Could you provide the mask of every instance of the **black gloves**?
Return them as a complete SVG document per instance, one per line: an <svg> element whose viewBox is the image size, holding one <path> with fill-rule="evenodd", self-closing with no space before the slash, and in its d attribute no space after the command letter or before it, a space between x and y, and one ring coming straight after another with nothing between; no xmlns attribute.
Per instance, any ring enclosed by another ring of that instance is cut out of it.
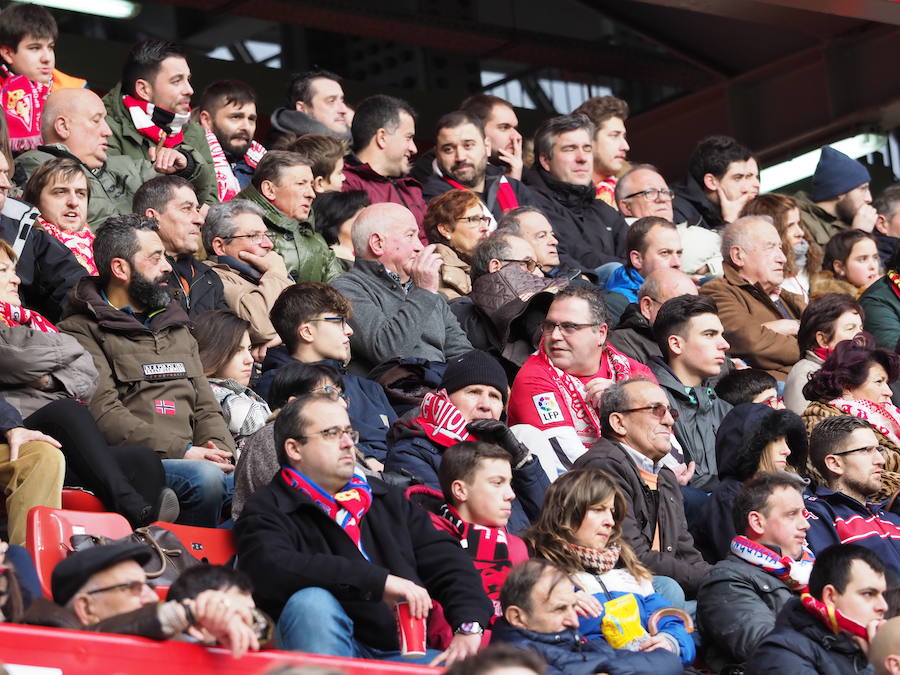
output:
<svg viewBox="0 0 900 675"><path fill-rule="evenodd" d="M513 469L520 469L531 457L531 452L525 445L520 442L502 421L490 419L481 419L469 422L466 426L467 431L473 435L479 440L497 445L507 451L511 457L511 464Z"/></svg>

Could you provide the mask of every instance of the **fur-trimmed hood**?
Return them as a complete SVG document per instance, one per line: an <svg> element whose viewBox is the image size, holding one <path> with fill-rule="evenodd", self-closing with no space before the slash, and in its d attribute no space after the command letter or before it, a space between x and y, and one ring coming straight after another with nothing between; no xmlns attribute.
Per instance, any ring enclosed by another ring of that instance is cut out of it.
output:
<svg viewBox="0 0 900 675"><path fill-rule="evenodd" d="M774 410L766 405L751 403L742 403L732 409L723 420L716 437L716 452L720 478L730 477L742 483L757 472L762 453L769 443L784 436L791 451L787 461L799 475L805 476L808 446L808 440L804 423L798 415L788 409Z"/></svg>

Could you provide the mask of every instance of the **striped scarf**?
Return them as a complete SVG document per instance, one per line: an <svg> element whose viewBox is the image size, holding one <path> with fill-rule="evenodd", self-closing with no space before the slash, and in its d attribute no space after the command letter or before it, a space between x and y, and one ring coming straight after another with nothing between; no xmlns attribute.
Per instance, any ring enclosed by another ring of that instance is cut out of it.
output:
<svg viewBox="0 0 900 675"><path fill-rule="evenodd" d="M165 110L147 101L128 95L123 95L123 101L134 125L140 134L148 138L155 144L162 142L164 147L171 148L178 146L183 142L183 128L188 122L190 118L189 113L176 113Z"/></svg>
<svg viewBox="0 0 900 675"><path fill-rule="evenodd" d="M807 592L809 578L815 558L812 552L804 546L799 560L795 560L788 556L782 556L764 545L742 536L735 536L731 542L730 549L732 554L750 564L760 568L782 580L792 591L800 593Z"/></svg>
<svg viewBox="0 0 900 675"><path fill-rule="evenodd" d="M207 130L205 135L213 158L213 165L216 175L218 196L219 202L227 202L234 198L240 191L240 185L224 152L219 141L211 130ZM251 140L249 147L243 158L251 168L255 168L267 151L260 143Z"/></svg>
<svg viewBox="0 0 900 675"><path fill-rule="evenodd" d="M52 323L36 311L30 310L18 305L13 305L6 302L0 302L0 324L13 327L16 326L25 326L42 333L58 333L59 331Z"/></svg>

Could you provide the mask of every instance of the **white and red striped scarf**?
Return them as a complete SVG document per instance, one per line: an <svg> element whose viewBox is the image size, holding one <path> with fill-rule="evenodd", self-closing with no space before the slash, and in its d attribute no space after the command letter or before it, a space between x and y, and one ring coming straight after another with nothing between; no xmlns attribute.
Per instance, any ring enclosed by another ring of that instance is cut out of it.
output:
<svg viewBox="0 0 900 675"><path fill-rule="evenodd" d="M867 422L895 445L900 446L900 410L890 402L878 403L860 399L854 400L843 398L837 398L828 403L839 409L845 414L854 416Z"/></svg>
<svg viewBox="0 0 900 675"><path fill-rule="evenodd" d="M27 309L19 305L15 305L5 302L0 302L0 325L13 326L25 326L44 333L59 333L59 330L48 320L36 311Z"/></svg>
<svg viewBox="0 0 900 675"><path fill-rule="evenodd" d="M75 232L67 232L39 216L37 220L37 225L65 245L73 254L77 260L87 271L90 276L98 276L98 272L93 255L93 243L96 237L86 224L79 230Z"/></svg>
<svg viewBox="0 0 900 675"><path fill-rule="evenodd" d="M165 110L147 101L128 95L123 95L123 102L130 115L132 122L140 134L150 139L154 144L158 143L163 139L163 145L168 148L172 148L183 143L183 128L190 118L190 113L176 113Z"/></svg>
<svg viewBox="0 0 900 675"><path fill-rule="evenodd" d="M211 130L206 130L206 137L212 156L214 169L216 174L218 196L219 202L227 202L234 198L240 191L240 185L224 152L219 141ZM255 168L267 151L262 145L253 140L243 158L251 168Z"/></svg>

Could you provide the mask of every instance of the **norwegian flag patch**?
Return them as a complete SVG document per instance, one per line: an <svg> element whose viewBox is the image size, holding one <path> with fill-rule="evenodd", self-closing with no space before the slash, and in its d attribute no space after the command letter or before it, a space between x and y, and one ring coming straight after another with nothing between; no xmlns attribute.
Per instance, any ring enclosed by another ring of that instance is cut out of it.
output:
<svg viewBox="0 0 900 675"><path fill-rule="evenodd" d="M154 409L156 414L165 415L176 415L175 401L165 400L154 400Z"/></svg>

